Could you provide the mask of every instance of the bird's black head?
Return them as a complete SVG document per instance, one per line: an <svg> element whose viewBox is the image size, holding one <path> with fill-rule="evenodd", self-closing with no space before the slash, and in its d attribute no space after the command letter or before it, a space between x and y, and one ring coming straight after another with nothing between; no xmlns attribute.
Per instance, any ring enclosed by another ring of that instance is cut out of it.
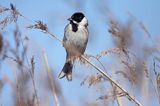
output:
<svg viewBox="0 0 160 106"><path fill-rule="evenodd" d="M71 17L71 20L76 21L78 23L80 23L84 17L85 17L83 13L79 12L74 13Z"/></svg>

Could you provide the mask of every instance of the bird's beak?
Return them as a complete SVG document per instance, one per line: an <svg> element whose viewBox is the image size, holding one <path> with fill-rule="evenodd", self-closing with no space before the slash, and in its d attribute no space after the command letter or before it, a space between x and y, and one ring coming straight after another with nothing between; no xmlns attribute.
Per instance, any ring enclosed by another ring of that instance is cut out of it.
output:
<svg viewBox="0 0 160 106"><path fill-rule="evenodd" d="M69 18L66 20L70 21L73 19Z"/></svg>

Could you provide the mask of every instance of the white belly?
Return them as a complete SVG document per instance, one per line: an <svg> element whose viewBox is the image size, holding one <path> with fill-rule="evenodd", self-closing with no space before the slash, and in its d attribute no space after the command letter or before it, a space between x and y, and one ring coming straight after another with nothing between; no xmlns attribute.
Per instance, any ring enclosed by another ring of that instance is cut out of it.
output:
<svg viewBox="0 0 160 106"><path fill-rule="evenodd" d="M70 31L72 30L67 30L65 33L66 40L65 43L66 44L65 47L69 53L70 51L71 55L73 52L77 51L83 54L84 51L86 47L88 40L88 33L87 29L80 29L82 30L78 30L77 32Z"/></svg>

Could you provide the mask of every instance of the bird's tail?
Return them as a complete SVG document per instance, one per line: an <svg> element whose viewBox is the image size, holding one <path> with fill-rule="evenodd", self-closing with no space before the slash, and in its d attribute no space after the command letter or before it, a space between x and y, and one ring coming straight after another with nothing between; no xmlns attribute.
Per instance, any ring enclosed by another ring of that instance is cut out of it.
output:
<svg viewBox="0 0 160 106"><path fill-rule="evenodd" d="M72 72L73 64L69 61L67 62L66 62L63 68L58 77L61 79L65 77L66 75L67 80L70 81L72 80Z"/></svg>

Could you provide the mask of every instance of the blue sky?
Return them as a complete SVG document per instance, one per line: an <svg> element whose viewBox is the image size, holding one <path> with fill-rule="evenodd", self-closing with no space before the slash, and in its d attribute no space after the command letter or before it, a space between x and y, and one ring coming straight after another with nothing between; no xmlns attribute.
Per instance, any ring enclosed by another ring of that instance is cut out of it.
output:
<svg viewBox="0 0 160 106"><path fill-rule="evenodd" d="M106 49L114 47L110 36L107 31L108 29L107 20L105 20L102 14L101 15L95 6L100 6L100 0L85 0L86 3L81 5L77 3L82 3L78 0L39 0L0 0L0 5L8 7L10 3L15 4L18 10L25 16L34 21L38 20L42 20L43 22L47 24L51 32L52 32L60 38L63 39L64 27L68 23L67 19L76 11L80 11L84 12L89 21L90 38L87 48L86 53L94 55ZM128 11L135 16L137 20L143 22L152 35L153 36L160 36L160 32L159 28L160 22L160 0L125 0L121 1L113 0L105 0L108 2L105 2L106 9L109 9L114 15L117 19L123 21L121 22L126 22L128 19ZM57 77L65 61L66 54L64 49L60 43L51 37L47 36L39 31L35 30L26 30L25 28L32 23L29 22L22 18L20 18L18 22L19 22L20 28L24 35L28 36L30 40L30 47L32 48L29 53L31 58L33 54L36 58L37 63L43 66L43 58L40 58L42 54L42 49L45 49L48 56L51 67L56 72L54 72ZM80 101L79 99L82 99L87 96L92 96L91 92L94 92L94 90L89 91L88 88L82 87L80 85L80 80L74 78L72 82L68 82L65 80L59 80L63 90L65 96L69 102L74 104ZM87 70L84 66L76 65L75 70L78 74L83 74ZM4 72L0 72L4 74L11 74L9 70L13 69L8 69L6 65L1 68L9 71ZM7 27L7 31L13 31L13 27ZM71 98L68 98L71 93L72 90L72 94ZM10 106L7 102L5 106ZM93 100L94 100L98 97L94 97ZM38 67L37 70L42 68ZM34 47L31 46L34 45Z"/></svg>

